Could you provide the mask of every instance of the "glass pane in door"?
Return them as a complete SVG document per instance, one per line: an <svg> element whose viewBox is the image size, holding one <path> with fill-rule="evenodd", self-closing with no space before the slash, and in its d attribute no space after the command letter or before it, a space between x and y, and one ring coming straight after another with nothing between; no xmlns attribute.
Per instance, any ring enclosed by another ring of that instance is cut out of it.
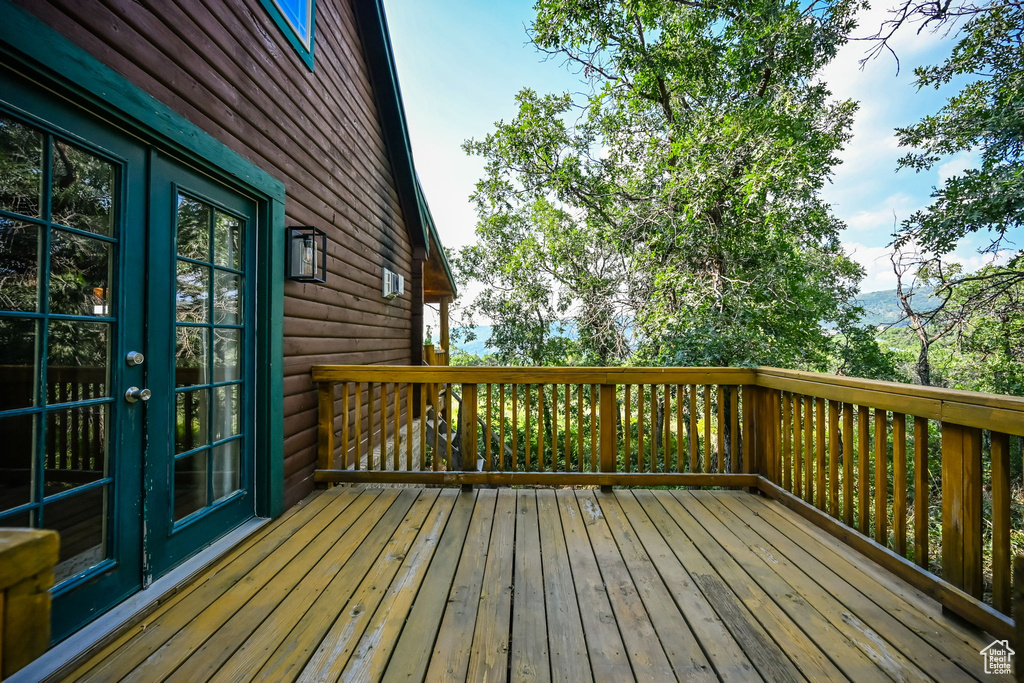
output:
<svg viewBox="0 0 1024 683"><path fill-rule="evenodd" d="M244 248L245 221L201 199L179 192L177 196L175 326L175 438L173 510L175 522L205 510L243 487L240 457L246 437L241 427L244 374L244 294L246 286Z"/></svg>
<svg viewBox="0 0 1024 683"><path fill-rule="evenodd" d="M0 527L24 524L61 532L61 556L55 575L58 583L87 571L110 558L109 509L114 473L111 467L111 419L113 402L110 369L119 320L116 303L121 201L119 164L59 136L0 114L0 349L0 523Z"/></svg>

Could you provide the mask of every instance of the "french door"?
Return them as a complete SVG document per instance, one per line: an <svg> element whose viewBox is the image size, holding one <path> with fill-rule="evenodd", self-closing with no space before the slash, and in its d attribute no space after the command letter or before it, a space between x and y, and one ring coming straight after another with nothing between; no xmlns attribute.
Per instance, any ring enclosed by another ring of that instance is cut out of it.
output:
<svg viewBox="0 0 1024 683"><path fill-rule="evenodd" d="M149 251L147 345L152 362L147 377L148 400L146 427L149 444L145 475L147 493L145 510L147 531L146 554L147 578L161 574L200 547L254 514L252 440L253 382L252 296L256 203L159 154L154 154L151 177L151 238Z"/></svg>
<svg viewBox="0 0 1024 683"><path fill-rule="evenodd" d="M61 535L60 559L55 571L52 631L57 641L145 585L253 514L254 308L256 202L0 69L0 468L0 525L56 529Z"/></svg>

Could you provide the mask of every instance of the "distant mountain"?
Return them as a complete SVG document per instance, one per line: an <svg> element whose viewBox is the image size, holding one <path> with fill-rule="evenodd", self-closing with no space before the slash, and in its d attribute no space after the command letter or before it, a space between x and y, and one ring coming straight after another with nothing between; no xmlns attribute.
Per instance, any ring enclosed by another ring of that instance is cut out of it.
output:
<svg viewBox="0 0 1024 683"><path fill-rule="evenodd" d="M860 321L871 326L890 325L901 319L905 315L899 301L895 289L863 293L858 295L857 301L864 309L864 314ZM918 295L925 300L917 299L916 304L928 306L931 295L931 289L922 289ZM902 326L906 325L905 321L898 324Z"/></svg>
<svg viewBox="0 0 1024 683"><path fill-rule="evenodd" d="M862 293L857 296L857 302L863 307L865 312L861 319L862 323L875 327L881 325L890 325L903 318L903 311L899 303L895 289ZM487 346L487 341L492 336L493 327L486 325L481 325L474 328L475 338L471 341L462 341L454 343L455 348L472 355L482 356L497 352L494 348ZM921 295L925 297L925 306L931 297L931 290L922 290ZM570 323L564 333L572 338L575 334L573 327ZM906 325L905 321L898 324L902 326ZM461 332L463 328L455 328Z"/></svg>
<svg viewBox="0 0 1024 683"><path fill-rule="evenodd" d="M480 325L472 329L475 337L472 341L463 341L453 342L454 347L471 355L483 356L491 353L495 353L496 349L488 347L486 343L492 334L493 326L485 325ZM460 339L465 328L455 328L452 332L454 336L457 332Z"/></svg>
<svg viewBox="0 0 1024 683"><path fill-rule="evenodd" d="M473 328L473 333L476 337L471 341L454 341L452 346L471 355L483 356L488 354L496 353L497 349L487 346L487 342L490 338L493 332L492 326L486 325L481 325ZM553 336L563 336L576 339L575 325L573 320L567 320L560 323L552 323L551 332ZM462 338L465 328L453 328L452 336Z"/></svg>

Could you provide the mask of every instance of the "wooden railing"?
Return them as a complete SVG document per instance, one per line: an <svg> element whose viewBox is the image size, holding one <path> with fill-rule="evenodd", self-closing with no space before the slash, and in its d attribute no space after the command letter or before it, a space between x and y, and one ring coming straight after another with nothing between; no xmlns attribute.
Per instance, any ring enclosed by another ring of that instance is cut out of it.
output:
<svg viewBox="0 0 1024 683"><path fill-rule="evenodd" d="M425 364L429 366L444 367L448 366L450 362L449 353L448 349L430 344L424 345L424 358Z"/></svg>
<svg viewBox="0 0 1024 683"><path fill-rule="evenodd" d="M469 368L317 366L312 373L320 392L320 464L316 477L319 482L362 481L391 481L476 484L667 484L753 486L757 478L742 453L742 385L752 382L753 371L737 369Z"/></svg>
<svg viewBox="0 0 1024 683"><path fill-rule="evenodd" d="M0 534L0 680L9 677L42 654L50 644L50 594L48 589L53 585L53 570L58 558L58 534L54 531L27 529L1 529Z"/></svg>
<svg viewBox="0 0 1024 683"><path fill-rule="evenodd" d="M1011 481L1020 481L1021 438L1024 433L1024 399L766 368L756 371L759 394L757 451L761 460L762 490L829 530L953 610L992 632L1007 635L1011 608ZM1011 454L1017 467L1011 475Z"/></svg>
<svg viewBox="0 0 1024 683"><path fill-rule="evenodd" d="M747 487L760 489L876 560L944 605L996 635L1009 636L1011 591L1011 481L1020 481L1021 438L1024 433L1024 399L765 368L483 368L347 366L317 366L312 371L320 396L318 482L397 482L446 484L671 485Z"/></svg>

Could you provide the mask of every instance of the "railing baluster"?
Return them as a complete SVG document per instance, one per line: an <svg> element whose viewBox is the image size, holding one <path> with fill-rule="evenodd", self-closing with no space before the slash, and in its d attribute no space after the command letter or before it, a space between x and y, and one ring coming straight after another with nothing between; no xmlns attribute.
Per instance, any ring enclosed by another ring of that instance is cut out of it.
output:
<svg viewBox="0 0 1024 683"><path fill-rule="evenodd" d="M427 403L428 385L423 384L419 384L420 404L420 417L419 421L420 429L419 470L424 472L426 468L427 424Z"/></svg>
<svg viewBox="0 0 1024 683"><path fill-rule="evenodd" d="M676 472L681 474L684 470L684 452L683 448L684 438L683 418L684 396L682 385L676 385L676 422Z"/></svg>
<svg viewBox="0 0 1024 683"><path fill-rule="evenodd" d="M1010 615L1011 581L1011 555L1010 532L1011 528L1010 453L1010 442L1009 437L1006 433L992 432L991 459L992 493L992 579L993 607L1005 614Z"/></svg>
<svg viewBox="0 0 1024 683"><path fill-rule="evenodd" d="M789 491L793 491L792 478L792 417L791 402L792 396L787 392L782 392L783 418L783 441L782 446L783 468L783 477L782 486Z"/></svg>
<svg viewBox="0 0 1024 683"><path fill-rule="evenodd" d="M717 439L717 470L720 474L725 472L725 403L722 385L716 385L716 391L717 413L716 425Z"/></svg>
<svg viewBox="0 0 1024 683"><path fill-rule="evenodd" d="M342 417L343 415L341 438L342 461L341 465L343 469L348 469L349 465L350 439L349 423L351 418L350 413L350 383L342 382Z"/></svg>
<svg viewBox="0 0 1024 683"><path fill-rule="evenodd" d="M644 449L644 419L645 397L645 390L644 385L640 384L637 388L637 399L638 403L637 410L637 419L638 429L637 444L638 448L637 459L637 472L644 472L646 463Z"/></svg>
<svg viewBox="0 0 1024 683"><path fill-rule="evenodd" d="M814 504L815 500L814 481L814 465L815 459L813 454L814 400L812 396L804 396L804 437L805 499L809 504Z"/></svg>
<svg viewBox="0 0 1024 683"><path fill-rule="evenodd" d="M362 401L363 383L358 381L355 385L355 455L354 466L355 470L359 470L361 466L362 452Z"/></svg>
<svg viewBox="0 0 1024 683"><path fill-rule="evenodd" d="M524 402L525 402L525 422L524 426L525 430L524 438L525 460L524 469L528 472L531 468L531 412L530 408L531 390L531 385L525 385L526 391Z"/></svg>
<svg viewBox="0 0 1024 683"><path fill-rule="evenodd" d="M552 384L551 401L550 409L551 417L551 448L550 471L557 471L557 453L558 449L557 420L557 384ZM542 469L546 471L548 467L543 467Z"/></svg>
<svg viewBox="0 0 1024 683"><path fill-rule="evenodd" d="M827 510L826 467L825 459L826 451L825 437L826 431L825 402L823 398L816 398L815 403L816 463L816 489L815 498L818 508L824 511Z"/></svg>
<svg viewBox="0 0 1024 683"><path fill-rule="evenodd" d="M795 394L793 397L793 434L794 456L794 493L798 498L804 496L803 476L804 464L802 442L801 436L802 430L802 410L803 400L801 395Z"/></svg>
<svg viewBox="0 0 1024 683"><path fill-rule="evenodd" d="M584 431L583 408L583 384L577 385L577 472L584 472Z"/></svg>
<svg viewBox="0 0 1024 683"><path fill-rule="evenodd" d="M703 387L703 409L704 431L703 465L702 470L704 473L708 473L712 470L710 466L711 460L711 394L709 385L704 384Z"/></svg>
<svg viewBox="0 0 1024 683"><path fill-rule="evenodd" d="M499 452L498 456L499 460L499 471L506 471L505 451L505 386L502 382L499 386Z"/></svg>
<svg viewBox="0 0 1024 683"><path fill-rule="evenodd" d="M670 472L670 467L671 453L670 449L671 437L671 388L668 384L663 386L664 396L664 405L662 413L663 417L663 446L662 450L663 456L662 467L661 472Z"/></svg>
<svg viewBox="0 0 1024 683"><path fill-rule="evenodd" d="M445 471L453 471L453 440L452 397L453 383L445 383L445 398L444 402L445 406L444 411L446 427L446 436L447 434L446 446Z"/></svg>
<svg viewBox="0 0 1024 683"><path fill-rule="evenodd" d="M591 472L598 472L597 432L597 417L596 404L599 385L590 384L590 400L591 420L590 424L591 440Z"/></svg>
<svg viewBox="0 0 1024 683"><path fill-rule="evenodd" d="M699 441L697 422L697 390L696 385L689 385L689 430L688 441L690 458L689 463L689 471L695 473L700 471L698 459L698 439Z"/></svg>
<svg viewBox="0 0 1024 683"><path fill-rule="evenodd" d="M739 386L732 386L729 391L730 397L730 435L731 439L730 450L731 455L730 466L730 471L737 474L740 471L738 466L740 430L739 425L739 403L738 398L739 390Z"/></svg>
<svg viewBox="0 0 1024 683"><path fill-rule="evenodd" d="M462 471L473 472L478 471L478 385L473 382L461 384L462 396L459 413L460 450L459 455L461 461L458 468L454 468Z"/></svg>
<svg viewBox="0 0 1024 683"><path fill-rule="evenodd" d="M893 413L893 455L893 551L902 556L906 556L906 504L907 488L906 465L906 416L902 413Z"/></svg>
<svg viewBox="0 0 1024 683"><path fill-rule="evenodd" d="M854 422L853 405L849 403L843 403L843 521L848 526L853 527L853 473L854 451L853 445L854 441Z"/></svg>
<svg viewBox="0 0 1024 683"><path fill-rule="evenodd" d="M493 470L492 463L492 386L489 382L486 386L486 407L485 430L485 454L484 469L488 471Z"/></svg>
<svg viewBox="0 0 1024 683"><path fill-rule="evenodd" d="M829 489L830 515L839 518L839 489L838 485L839 475L839 450L838 403L834 401L828 401L828 436L829 458Z"/></svg>
<svg viewBox="0 0 1024 683"><path fill-rule="evenodd" d="M658 391L658 385L650 384L650 407L651 411L650 432L650 458L648 464L648 471L655 472L657 468L658 449L657 446L659 430L658 425L658 406L659 402Z"/></svg>
<svg viewBox="0 0 1024 683"><path fill-rule="evenodd" d="M858 529L863 535L868 536L870 527L869 514L871 500L869 486L870 477L869 458L869 407L860 404L857 411L858 423L858 512L859 516L858 523Z"/></svg>
<svg viewBox="0 0 1024 683"><path fill-rule="evenodd" d="M434 413L432 456L432 469L440 472L443 459L443 455L440 447L441 420L442 408L440 404L440 383L431 383L431 397ZM446 421L447 423L447 416L445 416Z"/></svg>
<svg viewBox="0 0 1024 683"><path fill-rule="evenodd" d="M375 410L376 399L374 390L377 383L368 383L367 412L367 435L368 441L367 470L372 470L377 468L374 458L374 437L379 433L374 427Z"/></svg>
<svg viewBox="0 0 1024 683"><path fill-rule="evenodd" d="M631 385L625 384L625 424L623 425L624 439L624 471L629 472L633 471L632 464L631 438L632 426L631 386Z"/></svg>
<svg viewBox="0 0 1024 683"><path fill-rule="evenodd" d="M571 407L570 383L564 384L564 409L565 413L564 424L564 471L568 472L572 471L571 460L571 434L570 425Z"/></svg>
<svg viewBox="0 0 1024 683"><path fill-rule="evenodd" d="M379 434L379 446L378 469L381 471L388 469L388 464L387 445L389 440L388 427L388 407L389 403L387 386L387 382L381 382L378 397L379 421L380 425Z"/></svg>
<svg viewBox="0 0 1024 683"><path fill-rule="evenodd" d="M888 500L887 489L888 479L887 414L885 410L875 409L874 413L875 475L875 520L874 529L876 542L884 546L888 546L888 519L887 506Z"/></svg>
<svg viewBox="0 0 1024 683"><path fill-rule="evenodd" d="M394 422L393 431L394 435L393 454L393 462L395 470L401 470L400 464L401 446L402 441L401 436L401 416L400 407L401 401L400 386L397 382L393 384L394 396L394 413L393 418Z"/></svg>
<svg viewBox="0 0 1024 683"><path fill-rule="evenodd" d="M413 471L413 384L409 381L406 385L406 443L407 447L406 452L406 467L407 471Z"/></svg>
<svg viewBox="0 0 1024 683"><path fill-rule="evenodd" d="M512 384L512 391L512 444L513 460L511 466L512 471L517 471L518 467L518 384Z"/></svg>
<svg viewBox="0 0 1024 683"><path fill-rule="evenodd" d="M929 565L929 479L928 444L929 438L927 418L914 417L914 477L915 481L914 500L915 548L915 561L917 565L927 570Z"/></svg>

